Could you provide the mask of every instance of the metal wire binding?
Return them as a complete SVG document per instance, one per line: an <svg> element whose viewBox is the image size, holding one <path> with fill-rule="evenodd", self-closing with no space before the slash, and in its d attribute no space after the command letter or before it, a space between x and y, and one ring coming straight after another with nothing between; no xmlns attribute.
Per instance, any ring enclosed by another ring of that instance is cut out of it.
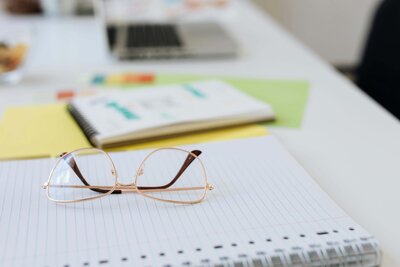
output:
<svg viewBox="0 0 400 267"><path fill-rule="evenodd" d="M342 242L329 242L326 246L316 245L311 245L307 248L298 247L294 247L289 251L277 249L273 255L261 251L256 253L256 256L250 256L242 254L233 259L228 257L221 257L220 262L195 265L188 265L191 266L218 267L310 267L331 267L347 266L362 267L378 267L382 258L382 253L377 242L374 238L360 238L362 239L345 240Z"/></svg>

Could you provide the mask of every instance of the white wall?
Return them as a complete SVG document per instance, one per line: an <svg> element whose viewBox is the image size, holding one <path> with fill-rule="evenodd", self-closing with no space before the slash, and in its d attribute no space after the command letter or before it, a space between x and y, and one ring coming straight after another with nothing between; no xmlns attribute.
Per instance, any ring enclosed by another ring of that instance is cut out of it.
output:
<svg viewBox="0 0 400 267"><path fill-rule="evenodd" d="M370 19L376 7L380 0L253 0L258 4L264 8L267 12L307 45L324 58L333 64L338 65L352 65L357 63L360 55L364 46L364 40L368 31L370 23Z"/></svg>

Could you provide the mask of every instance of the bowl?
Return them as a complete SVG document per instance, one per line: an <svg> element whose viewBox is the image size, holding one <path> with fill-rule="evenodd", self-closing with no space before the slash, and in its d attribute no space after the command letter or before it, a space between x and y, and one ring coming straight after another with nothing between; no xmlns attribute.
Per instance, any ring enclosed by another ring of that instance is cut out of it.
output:
<svg viewBox="0 0 400 267"><path fill-rule="evenodd" d="M15 83L19 82L22 76L22 68L24 64L28 50L29 44L27 34L20 31L13 31L9 29L5 31L0 30L0 83L4 84Z"/></svg>

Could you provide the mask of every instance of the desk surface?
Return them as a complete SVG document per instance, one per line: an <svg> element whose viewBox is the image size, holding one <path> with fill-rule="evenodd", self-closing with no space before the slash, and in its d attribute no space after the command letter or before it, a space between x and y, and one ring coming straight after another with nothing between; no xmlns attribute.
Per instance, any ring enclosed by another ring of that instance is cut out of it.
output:
<svg viewBox="0 0 400 267"><path fill-rule="evenodd" d="M149 61L122 63L112 61L107 55L101 29L93 18L71 18L57 19L0 17L0 24L17 22L31 24L33 31L33 46L27 67L27 75L22 83L11 88L0 88L0 114L7 105L33 101L16 96L28 91L58 89L61 83L66 86L73 85L72 81L78 76L104 70L108 71L133 70L259 77L264 78L297 78L310 80L312 88L302 129L271 128L271 130L311 174L326 192L356 220L381 241L384 254L384 266L400 266L400 214L398 207L400 200L400 123L365 95L357 88L252 5L242 4L236 18L229 18L222 21L240 44L242 48L241 56L236 59L191 61L187 60Z"/></svg>

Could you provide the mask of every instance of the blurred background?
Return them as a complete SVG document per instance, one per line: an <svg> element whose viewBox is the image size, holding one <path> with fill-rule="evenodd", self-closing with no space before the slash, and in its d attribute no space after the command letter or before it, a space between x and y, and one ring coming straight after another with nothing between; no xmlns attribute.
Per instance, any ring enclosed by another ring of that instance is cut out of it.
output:
<svg viewBox="0 0 400 267"><path fill-rule="evenodd" d="M214 12L213 16L228 16L233 9L240 18L240 10L234 10L234 4L238 1L251 1L283 27L304 43L308 47L355 83L363 90L396 116L400 118L400 89L399 66L400 54L398 47L400 47L400 0L341 0L337 1L325 0L181 0L162 0L158 1L142 0L135 0L139 9L135 16L143 14L141 8L151 2L153 6L147 7L146 15L155 18L183 16L189 19L196 17L207 17L207 13ZM93 16L95 8L92 0L0 0L3 14L43 14L49 16ZM167 3L170 7L164 13L154 12L154 3ZM123 14L129 17L130 9L118 8L113 10L115 17L119 17ZM214 13L215 9L225 9L222 13ZM200 14L191 11L200 9L204 11ZM186 9L181 9L182 2ZM207 8L212 5L214 9ZM234 51L233 46L230 52Z"/></svg>
<svg viewBox="0 0 400 267"><path fill-rule="evenodd" d="M285 28L289 31L324 59L341 70L346 71L352 71L360 61L373 14L381 0L350 0L346 1L310 0L250 0L257 4L264 12L266 12ZM63 15L68 14L88 15L93 14L93 5L92 0L0 0L4 9L14 14L21 13L42 13Z"/></svg>
<svg viewBox="0 0 400 267"><path fill-rule="evenodd" d="M254 2L263 10L320 56L327 61L353 79L354 72L361 60L371 23L372 18L381 0L353 0L347 1L309 0L248 0ZM2 9L10 13L15 14L41 13L49 15L90 15L94 14L93 0L0 0ZM194 5L202 0L187 0ZM223 3L228 1L220 0L219 2Z"/></svg>
<svg viewBox="0 0 400 267"><path fill-rule="evenodd" d="M381 0L351 0L345 1L341 0L337 1L319 0L253 0L266 12L309 47L326 60L335 66L345 69L350 69L357 65L359 62L373 14Z"/></svg>

